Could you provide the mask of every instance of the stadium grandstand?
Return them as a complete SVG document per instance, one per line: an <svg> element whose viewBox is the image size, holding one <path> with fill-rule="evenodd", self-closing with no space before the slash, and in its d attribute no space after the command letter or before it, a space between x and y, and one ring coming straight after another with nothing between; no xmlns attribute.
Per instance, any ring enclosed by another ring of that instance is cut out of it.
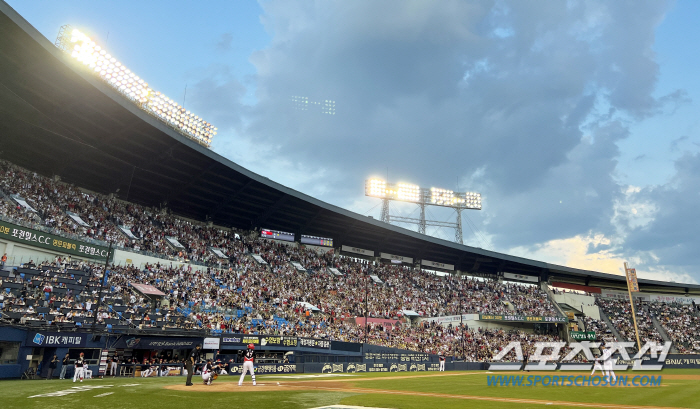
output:
<svg viewBox="0 0 700 409"><path fill-rule="evenodd" d="M231 342L230 352L243 345L230 340L239 335L260 341L262 355L268 352L272 362L283 363L291 349L297 362L326 362L318 355L340 355L366 363L371 354L416 353L430 363L440 354L463 363L488 362L512 340L525 341L528 355L534 342L585 339L633 341L635 337L625 277L551 264L449 242L395 226L327 204L240 167L144 111L47 40L4 2L0 2L0 253L4 254L0 279L2 328L14 328L1 342L16 345L18 357L34 355L35 359L16 359L11 369L0 369L0 377L15 377L48 356L49 351L30 353L37 333L79 334L80 343L139 361L156 358L155 348L135 348L129 339L182 340L184 347L192 339L219 338L221 349ZM635 311L642 341L672 341L674 353L700 353L699 315L700 286L640 279ZM69 345L55 342L53 351L73 353ZM167 358L172 361L187 348L172 347Z"/></svg>

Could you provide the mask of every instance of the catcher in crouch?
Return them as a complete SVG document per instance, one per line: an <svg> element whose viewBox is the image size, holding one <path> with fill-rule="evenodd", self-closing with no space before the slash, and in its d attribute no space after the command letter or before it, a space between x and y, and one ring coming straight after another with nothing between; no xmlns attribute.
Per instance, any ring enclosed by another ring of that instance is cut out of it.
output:
<svg viewBox="0 0 700 409"><path fill-rule="evenodd" d="M242 386L245 375L249 371L252 377L253 385L254 387L256 384L256 380L254 372L254 350L255 348L253 344L249 344L247 350L244 354L244 360L242 372L238 385Z"/></svg>
<svg viewBox="0 0 700 409"><path fill-rule="evenodd" d="M209 359L202 369L202 378L205 385L211 385L213 381L217 379L218 375L216 371L219 367L218 365L213 365L211 359Z"/></svg>

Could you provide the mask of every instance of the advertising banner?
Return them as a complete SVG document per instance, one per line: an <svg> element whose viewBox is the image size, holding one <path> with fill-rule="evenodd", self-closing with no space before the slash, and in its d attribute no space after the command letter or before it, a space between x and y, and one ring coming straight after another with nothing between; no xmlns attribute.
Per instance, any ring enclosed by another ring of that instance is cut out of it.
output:
<svg viewBox="0 0 700 409"><path fill-rule="evenodd" d="M407 362L368 363L354 363L334 363L304 364L304 372L309 373L323 373L327 374L334 373L355 373L378 372L412 372L435 371L439 371L439 363L425 362L421 363Z"/></svg>
<svg viewBox="0 0 700 409"><path fill-rule="evenodd" d="M664 368L691 368L696 369L700 368L700 355L696 354L669 354L663 362ZM656 360L649 360L651 361L644 362L643 365L648 362L649 363L656 363Z"/></svg>
<svg viewBox="0 0 700 409"><path fill-rule="evenodd" d="M381 254L380 252L380 256L382 259L391 260L396 260L401 262L404 263L412 264L413 262L413 258L409 257L391 254L382 252Z"/></svg>
<svg viewBox="0 0 700 409"><path fill-rule="evenodd" d="M108 248L103 246L96 245L62 237L52 234L24 227L2 220L0 220L0 238L33 246L61 253L104 260L108 255Z"/></svg>
<svg viewBox="0 0 700 409"><path fill-rule="evenodd" d="M627 268L626 271L626 276L629 290L632 292L639 292L639 287L636 273L636 269L631 268Z"/></svg>
<svg viewBox="0 0 700 409"><path fill-rule="evenodd" d="M190 338L168 337L149 337L127 336L120 337L112 348L121 349L189 349L194 348L197 344L201 344L203 338Z"/></svg>
<svg viewBox="0 0 700 409"><path fill-rule="evenodd" d="M216 350L220 348L220 338L209 337L204 339L202 346L202 350Z"/></svg>
<svg viewBox="0 0 700 409"><path fill-rule="evenodd" d="M270 346L293 347L298 347L298 337L272 336L261 336L261 346Z"/></svg>
<svg viewBox="0 0 700 409"><path fill-rule="evenodd" d="M344 245L342 245L341 250L345 252L347 252L359 254L366 256L373 257L374 255L374 251L355 247Z"/></svg>
<svg viewBox="0 0 700 409"><path fill-rule="evenodd" d="M48 332L27 332L26 346L43 347L84 347L86 344L87 336L89 335L82 333L70 333Z"/></svg>
<svg viewBox="0 0 700 409"><path fill-rule="evenodd" d="M595 332L572 331L571 331L570 334L572 339L576 340L577 341L595 341L596 337Z"/></svg>
<svg viewBox="0 0 700 409"><path fill-rule="evenodd" d="M382 361L409 362L427 362L431 360L431 356L429 354L405 350L379 346L376 345L364 344L364 359L368 361L370 360L374 363L379 360Z"/></svg>
<svg viewBox="0 0 700 409"><path fill-rule="evenodd" d="M504 279L509 279L514 280L525 281L534 283L538 283L539 281L539 277L535 276L531 276L518 274L509 273L505 272L503 275Z"/></svg>
<svg viewBox="0 0 700 409"><path fill-rule="evenodd" d="M564 323L568 322L568 319L564 317L554 317L532 316L513 315L491 314L479 314L479 321L498 321L521 322L528 322L551 323Z"/></svg>
<svg viewBox="0 0 700 409"><path fill-rule="evenodd" d="M330 349L330 342L332 341L326 340L317 339L303 338L298 338L298 346L301 347L311 348L326 349Z"/></svg>
<svg viewBox="0 0 700 409"><path fill-rule="evenodd" d="M231 334L222 337L222 342L224 345L239 346L244 346L250 344L252 344L256 346L261 345L261 336L242 334Z"/></svg>
<svg viewBox="0 0 700 409"><path fill-rule="evenodd" d="M454 270L454 265L450 264L441 263L427 260L421 260L421 266L446 270Z"/></svg>
<svg viewBox="0 0 700 409"><path fill-rule="evenodd" d="M700 303L700 299L692 297L680 296L676 295L652 294L649 294L649 302L673 303L686 304L692 304L694 301L696 304Z"/></svg>
<svg viewBox="0 0 700 409"><path fill-rule="evenodd" d="M439 324L457 324L457 325L461 322L465 322L469 320L479 320L479 314L462 314L461 316L457 315L437 317L421 318L419 322L435 322Z"/></svg>
<svg viewBox="0 0 700 409"><path fill-rule="evenodd" d="M611 299L625 300L629 300L629 294L626 292L606 289L602 289L600 294L602 298ZM641 293L631 294L634 299L648 300L650 295Z"/></svg>
<svg viewBox="0 0 700 409"><path fill-rule="evenodd" d="M256 375L261 374L274 374L297 373L297 364L254 364L254 370ZM243 366L241 365L235 364L230 367L229 375L240 375L243 370Z"/></svg>

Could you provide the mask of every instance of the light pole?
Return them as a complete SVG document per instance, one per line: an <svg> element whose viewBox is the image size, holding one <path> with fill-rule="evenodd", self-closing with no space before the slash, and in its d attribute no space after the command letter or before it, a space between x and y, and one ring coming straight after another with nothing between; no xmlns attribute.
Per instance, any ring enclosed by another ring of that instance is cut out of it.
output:
<svg viewBox="0 0 700 409"><path fill-rule="evenodd" d="M111 256L112 250L112 243L110 240L107 256L105 261L105 265L102 280L100 284L100 289L98 297L97 304L93 318L92 328L94 333L96 325L97 315L99 312L100 307L103 293L103 289L106 284L107 278L107 272L109 260Z"/></svg>
<svg viewBox="0 0 700 409"><path fill-rule="evenodd" d="M369 272L369 268L367 274L365 274L365 311L365 344L367 343L368 339L369 326L368 321L368 292Z"/></svg>
<svg viewBox="0 0 700 409"><path fill-rule="evenodd" d="M464 309L463 304L463 289L459 291L460 303L460 310L461 340L461 344L462 354L464 358L465 363L466 362L465 341L465 330L463 322ZM462 288L461 286L460 284L460 288Z"/></svg>

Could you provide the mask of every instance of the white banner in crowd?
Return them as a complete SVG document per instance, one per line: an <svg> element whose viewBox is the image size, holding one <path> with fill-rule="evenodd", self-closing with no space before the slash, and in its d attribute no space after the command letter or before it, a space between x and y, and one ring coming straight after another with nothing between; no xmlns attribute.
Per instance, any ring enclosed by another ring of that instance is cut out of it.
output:
<svg viewBox="0 0 700 409"><path fill-rule="evenodd" d="M421 266L425 266L446 270L454 270L454 265L436 262L425 260L421 260Z"/></svg>
<svg viewBox="0 0 700 409"><path fill-rule="evenodd" d="M294 268L298 271L305 272L306 270L300 263L293 261L291 263Z"/></svg>
<svg viewBox="0 0 700 409"><path fill-rule="evenodd" d="M68 211L66 211L66 214L68 214L68 216L81 226L85 227L89 227L90 225L85 222L78 214Z"/></svg>
<svg viewBox="0 0 700 409"><path fill-rule="evenodd" d="M360 254L365 256L374 257L374 251L355 247L350 246L342 245L341 250L347 252L353 253Z"/></svg>
<svg viewBox="0 0 700 409"><path fill-rule="evenodd" d="M137 240L138 238L134 235L130 229L130 226L128 226L120 225L119 228L124 234L132 240Z"/></svg>
<svg viewBox="0 0 700 409"><path fill-rule="evenodd" d="M169 236L165 236L166 241L172 246L179 249L182 249L186 248L177 240L177 238Z"/></svg>
<svg viewBox="0 0 700 409"><path fill-rule="evenodd" d="M215 254L218 258L222 259L226 259L228 258L220 248L218 248L210 247L211 252Z"/></svg>
<svg viewBox="0 0 700 409"><path fill-rule="evenodd" d="M502 276L506 279L524 281L535 283L539 283L539 277L535 276L530 276L518 274L509 273L505 272Z"/></svg>
<svg viewBox="0 0 700 409"><path fill-rule="evenodd" d="M37 213L37 211L30 205L26 202L26 200L21 197L17 195L11 195L11 198L21 206L28 210L33 211L31 212Z"/></svg>
<svg viewBox="0 0 700 409"><path fill-rule="evenodd" d="M392 260L392 261L396 260L401 262L410 264L413 262L413 258L402 256L385 253L380 253L380 257L383 259Z"/></svg>
<svg viewBox="0 0 700 409"><path fill-rule="evenodd" d="M341 276L343 275L337 268L331 267L327 269L334 275L337 276Z"/></svg>
<svg viewBox="0 0 700 409"><path fill-rule="evenodd" d="M260 255L256 254L252 254L253 259L254 259L260 264L266 265L267 263Z"/></svg>
<svg viewBox="0 0 700 409"><path fill-rule="evenodd" d="M378 284L383 284L382 280L376 275L370 275L371 280Z"/></svg>

